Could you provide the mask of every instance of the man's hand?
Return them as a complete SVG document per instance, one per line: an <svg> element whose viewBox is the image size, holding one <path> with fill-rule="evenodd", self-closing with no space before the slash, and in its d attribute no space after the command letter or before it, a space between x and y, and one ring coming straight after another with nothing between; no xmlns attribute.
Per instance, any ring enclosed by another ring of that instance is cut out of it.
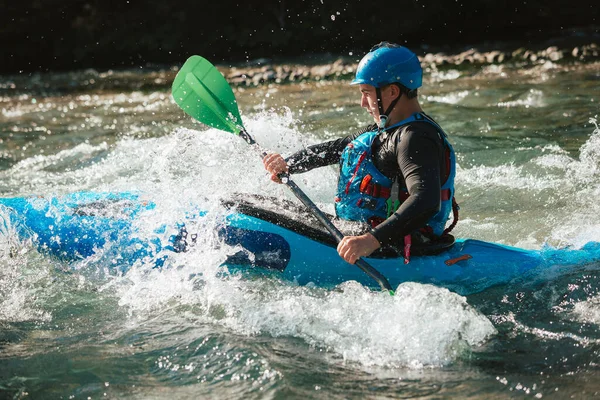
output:
<svg viewBox="0 0 600 400"><path fill-rule="evenodd" d="M280 154L275 153L271 153L266 155L263 159L263 163L266 169L271 175L271 180L277 183L282 183L281 179L278 176L279 174L288 172L288 166L286 162Z"/></svg>
<svg viewBox="0 0 600 400"><path fill-rule="evenodd" d="M381 246L377 239L370 233L367 233L359 236L345 236L340 242L337 247L338 254L346 261L351 264L353 264L361 257L367 257Z"/></svg>

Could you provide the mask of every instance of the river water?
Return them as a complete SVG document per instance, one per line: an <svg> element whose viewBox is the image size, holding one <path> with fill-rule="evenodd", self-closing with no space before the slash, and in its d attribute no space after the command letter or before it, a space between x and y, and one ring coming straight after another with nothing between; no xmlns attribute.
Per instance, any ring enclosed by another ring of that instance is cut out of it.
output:
<svg viewBox="0 0 600 400"><path fill-rule="evenodd" d="M0 398L144 398L588 398L600 394L600 265L552 273L537 281L520 280L463 298L443 288L413 283L402 284L394 297L349 282L334 290L299 286L271 277L247 280L236 276L223 278L218 269L232 249L209 246L211 231L190 252L177 254L162 271L140 262L123 275L113 271L102 255L68 264L41 254L6 222L0 228ZM234 192L257 193L292 198L285 188L270 182L257 157L240 138L195 123L178 109L168 94L174 70L93 71L0 77L0 195L6 197L32 195L54 196L82 190L142 192L156 203L156 211L139 223L149 227L180 220L193 205L219 211L218 199ZM420 94L423 108L444 126L458 154L457 197L462 217L454 234L533 249L548 245L577 247L600 238L600 134L595 117L600 113L600 64L554 64L549 62L533 66L511 65L426 70L425 87ZM313 82L234 89L247 130L265 147L288 154L309 144L346 134L371 121L359 106L359 92L346 81ZM330 212L337 171L332 167L296 176L297 183L325 210ZM0 215L7 222L9 209L1 209Z"/></svg>

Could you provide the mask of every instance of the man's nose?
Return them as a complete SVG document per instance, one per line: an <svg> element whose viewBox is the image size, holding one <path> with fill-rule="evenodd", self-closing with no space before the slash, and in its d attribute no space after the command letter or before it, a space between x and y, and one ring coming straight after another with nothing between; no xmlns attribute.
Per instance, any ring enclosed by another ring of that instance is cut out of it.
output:
<svg viewBox="0 0 600 400"><path fill-rule="evenodd" d="M361 95L361 99L360 104L362 108L368 108L368 103L366 99L366 97L365 95Z"/></svg>

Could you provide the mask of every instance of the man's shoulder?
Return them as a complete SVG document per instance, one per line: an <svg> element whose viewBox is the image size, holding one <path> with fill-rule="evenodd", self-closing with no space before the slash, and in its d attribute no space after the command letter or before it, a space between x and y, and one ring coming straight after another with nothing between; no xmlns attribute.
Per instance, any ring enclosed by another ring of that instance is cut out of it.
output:
<svg viewBox="0 0 600 400"><path fill-rule="evenodd" d="M436 127L428 122L420 121L414 121L397 129L387 138L395 144L396 151L418 148L431 148L431 146L443 146L443 142L442 135Z"/></svg>
<svg viewBox="0 0 600 400"><path fill-rule="evenodd" d="M431 123L423 121L415 121L402 126L394 130L391 136L404 140L415 139L417 140L422 139L439 139L440 136L439 129Z"/></svg>

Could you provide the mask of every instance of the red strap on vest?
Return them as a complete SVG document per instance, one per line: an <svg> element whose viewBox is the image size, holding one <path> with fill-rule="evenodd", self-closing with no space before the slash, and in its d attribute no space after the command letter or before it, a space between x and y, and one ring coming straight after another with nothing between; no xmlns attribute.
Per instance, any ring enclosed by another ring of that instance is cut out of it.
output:
<svg viewBox="0 0 600 400"><path fill-rule="evenodd" d="M444 201L450 200L450 197L451 193L450 189L445 189L441 190L441 200Z"/></svg>
<svg viewBox="0 0 600 400"><path fill-rule="evenodd" d="M412 238L411 234L409 234L404 237L404 264L409 264L410 260L411 251L410 251L412 243Z"/></svg>
<svg viewBox="0 0 600 400"><path fill-rule="evenodd" d="M345 193L348 194L352 183L356 176L359 170L361 164L364 160L367 154L366 152L363 152L359 158L353 174L351 178L348 181L345 189Z"/></svg>
<svg viewBox="0 0 600 400"><path fill-rule="evenodd" d="M460 208L457 203L454 197L453 196L452 201L453 221L450 226L444 230L442 235L445 235L452 231L456 225L459 219L459 210Z"/></svg>
<svg viewBox="0 0 600 400"><path fill-rule="evenodd" d="M391 189L372 182L372 175L366 175L361 182L359 189L361 193L364 193L370 196L378 198L382 198L386 199L390 197L391 193Z"/></svg>

